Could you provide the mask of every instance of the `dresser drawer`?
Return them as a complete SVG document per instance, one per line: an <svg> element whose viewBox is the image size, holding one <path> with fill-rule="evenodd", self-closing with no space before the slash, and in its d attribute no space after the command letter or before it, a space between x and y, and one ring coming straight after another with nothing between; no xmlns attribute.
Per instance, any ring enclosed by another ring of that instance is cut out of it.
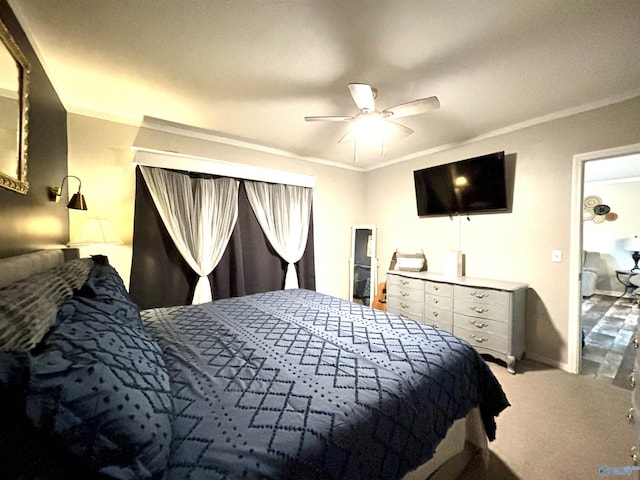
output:
<svg viewBox="0 0 640 480"><path fill-rule="evenodd" d="M476 303L500 305L507 307L509 305L510 295L508 291L497 290L455 285L454 288L454 298L462 300L472 300Z"/></svg>
<svg viewBox="0 0 640 480"><path fill-rule="evenodd" d="M509 337L509 332L510 328L508 323L482 318L454 313L454 324L466 330L474 331L479 334L496 335L507 338Z"/></svg>
<svg viewBox="0 0 640 480"><path fill-rule="evenodd" d="M453 332L453 312L450 310L445 310L430 306L425 306L423 323L448 332Z"/></svg>
<svg viewBox="0 0 640 480"><path fill-rule="evenodd" d="M424 284L425 292L429 294L440 296L449 297L453 297L453 285L449 284L429 281L425 281Z"/></svg>
<svg viewBox="0 0 640 480"><path fill-rule="evenodd" d="M503 354L509 351L507 338L499 335L493 335L475 330L471 330L461 327L454 323L454 334L460 338L465 340L473 346L489 349Z"/></svg>
<svg viewBox="0 0 640 480"><path fill-rule="evenodd" d="M387 286L387 296L389 302L389 298L394 297L404 301L423 303L423 281L394 276L393 275L388 277Z"/></svg>
<svg viewBox="0 0 640 480"><path fill-rule="evenodd" d="M489 304L478 302L474 300L463 300L455 299L455 308L454 310L456 313L475 317L482 319L488 319L506 323L509 323L509 308L505 306Z"/></svg>
<svg viewBox="0 0 640 480"><path fill-rule="evenodd" d="M432 306L442 309L453 310L453 297L443 297L435 295L429 293L425 293L424 298L425 308Z"/></svg>
<svg viewBox="0 0 640 480"><path fill-rule="evenodd" d="M388 275L387 280L387 288L393 288L397 287L403 289L409 289L416 290L422 292L424 291L424 281L419 279L404 277L396 275Z"/></svg>
<svg viewBox="0 0 640 480"><path fill-rule="evenodd" d="M422 317L423 306L422 302L417 302L403 299L396 297L387 297L387 310L391 313L419 321L421 321Z"/></svg>

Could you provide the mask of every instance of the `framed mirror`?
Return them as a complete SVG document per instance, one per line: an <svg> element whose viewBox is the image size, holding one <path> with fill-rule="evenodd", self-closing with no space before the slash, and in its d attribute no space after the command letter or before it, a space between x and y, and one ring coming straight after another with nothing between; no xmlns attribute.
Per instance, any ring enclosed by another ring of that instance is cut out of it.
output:
<svg viewBox="0 0 640 480"><path fill-rule="evenodd" d="M30 67L28 62L4 24L0 20L0 186L24 194L28 193L29 185L27 179L28 121L28 109L29 73Z"/></svg>
<svg viewBox="0 0 640 480"><path fill-rule="evenodd" d="M376 225L352 225L352 239L350 263L350 279L349 283L350 287L349 298L353 302L370 306L376 292L377 265L376 250Z"/></svg>

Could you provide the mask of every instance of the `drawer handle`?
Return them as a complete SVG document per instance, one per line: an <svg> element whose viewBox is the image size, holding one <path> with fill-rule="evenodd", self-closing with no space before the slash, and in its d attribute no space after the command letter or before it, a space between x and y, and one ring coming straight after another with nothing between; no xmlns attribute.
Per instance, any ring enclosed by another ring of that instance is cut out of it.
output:
<svg viewBox="0 0 640 480"><path fill-rule="evenodd" d="M470 295L481 299L489 296L489 294L487 293L473 291L473 292L470 293Z"/></svg>
<svg viewBox="0 0 640 480"><path fill-rule="evenodd" d="M401 291L401 295L404 297L407 297L411 295L410 293L405 291Z"/></svg>
<svg viewBox="0 0 640 480"><path fill-rule="evenodd" d="M630 424L632 424L634 420L634 409L633 407L629 409L627 416L627 418Z"/></svg>
<svg viewBox="0 0 640 480"><path fill-rule="evenodd" d="M439 315L440 314L436 311L433 311L432 314L434 317L438 317Z"/></svg>
<svg viewBox="0 0 640 480"><path fill-rule="evenodd" d="M633 388L635 387L635 371L632 371L630 375L629 373L628 379L630 383L630 387Z"/></svg>
<svg viewBox="0 0 640 480"><path fill-rule="evenodd" d="M475 342L479 343L483 343L489 340L488 338L480 336L475 336L477 335L473 334L471 336Z"/></svg>
<svg viewBox="0 0 640 480"><path fill-rule="evenodd" d="M485 313L489 311L489 309L481 307L473 306L469 308L475 312L480 314Z"/></svg>
<svg viewBox="0 0 640 480"><path fill-rule="evenodd" d="M433 303L436 304L440 303L439 302L439 300L437 299L433 299Z"/></svg>
<svg viewBox="0 0 640 480"><path fill-rule="evenodd" d="M631 451L630 456L635 467L637 465L638 459L638 455L636 446L631 447Z"/></svg>
<svg viewBox="0 0 640 480"><path fill-rule="evenodd" d="M407 304L401 303L401 307L404 309L406 309L410 306Z"/></svg>
<svg viewBox="0 0 640 480"><path fill-rule="evenodd" d="M470 321L470 324L478 328L485 328L489 326L489 324L482 322L478 322L474 320Z"/></svg>
<svg viewBox="0 0 640 480"><path fill-rule="evenodd" d="M435 291L439 291L439 287L437 286L433 286L433 290Z"/></svg>
<svg viewBox="0 0 640 480"><path fill-rule="evenodd" d="M638 349L640 345L639 337L637 333L633 335L632 340L633 345L635 349Z"/></svg>
<svg viewBox="0 0 640 480"><path fill-rule="evenodd" d="M410 282L406 280L401 280L401 283L404 285L408 285Z"/></svg>

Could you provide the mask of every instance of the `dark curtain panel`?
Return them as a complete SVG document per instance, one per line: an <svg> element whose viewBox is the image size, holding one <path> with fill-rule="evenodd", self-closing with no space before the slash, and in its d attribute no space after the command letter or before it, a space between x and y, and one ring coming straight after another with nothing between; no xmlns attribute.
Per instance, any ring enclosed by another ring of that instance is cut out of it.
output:
<svg viewBox="0 0 640 480"><path fill-rule="evenodd" d="M190 304L198 277L186 263L174 245L159 216L140 170L136 168L136 188L132 266L130 286L131 298L142 308ZM238 220L222 259L209 277L212 287L214 300L280 289L284 286L286 264L271 247L258 222L249 203L242 181L239 190ZM299 284L301 288L315 289L315 267L314 263L313 222L311 222L305 254L297 264Z"/></svg>

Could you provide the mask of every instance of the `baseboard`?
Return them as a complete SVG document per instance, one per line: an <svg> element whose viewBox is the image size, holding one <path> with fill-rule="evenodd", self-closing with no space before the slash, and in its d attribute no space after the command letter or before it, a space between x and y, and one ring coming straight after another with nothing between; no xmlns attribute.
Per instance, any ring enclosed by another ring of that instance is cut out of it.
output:
<svg viewBox="0 0 640 480"><path fill-rule="evenodd" d="M548 357L529 352L526 351L525 358L565 371L571 373L578 373L571 370L569 367L568 363L562 362L548 358Z"/></svg>
<svg viewBox="0 0 640 480"><path fill-rule="evenodd" d="M624 292L618 291L602 290L596 289L595 291L594 289L594 294L597 294L609 296L618 297L622 296Z"/></svg>

